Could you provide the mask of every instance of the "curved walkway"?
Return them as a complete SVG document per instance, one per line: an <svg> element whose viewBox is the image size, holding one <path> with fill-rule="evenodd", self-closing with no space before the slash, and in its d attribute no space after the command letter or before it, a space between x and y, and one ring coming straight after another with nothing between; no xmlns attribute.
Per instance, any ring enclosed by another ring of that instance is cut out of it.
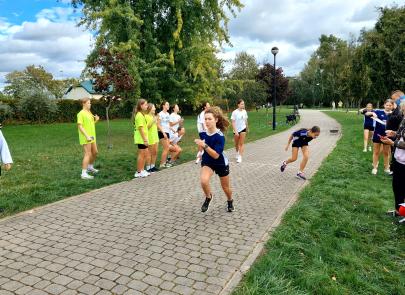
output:
<svg viewBox="0 0 405 295"><path fill-rule="evenodd" d="M162 171L148 178L134 180L110 186L40 208L0 221L0 295L23 294L35 295L54 294L228 294L258 254L271 229L276 226L282 214L295 199L298 192L306 183L294 177L298 167L298 162L290 165L282 175L279 170L279 163L289 155L284 150L290 130L247 145L246 154L241 164L235 164L233 151L227 151L231 162L231 182L234 193L236 211L230 214L225 211L226 203L217 176L213 180L214 199L209 211L205 215L199 211L203 198L199 183L199 168L191 162ZM316 111L302 111L301 121L294 129L319 125L322 131L321 136L312 142L310 148L311 157L306 172L307 176L311 176L334 147L339 136L329 134L330 129L339 128L338 123L323 113Z"/></svg>

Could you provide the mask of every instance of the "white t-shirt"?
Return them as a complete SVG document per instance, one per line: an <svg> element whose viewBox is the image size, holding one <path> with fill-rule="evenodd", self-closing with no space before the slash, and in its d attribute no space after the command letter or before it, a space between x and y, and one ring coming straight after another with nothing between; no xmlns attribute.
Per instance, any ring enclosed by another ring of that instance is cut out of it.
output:
<svg viewBox="0 0 405 295"><path fill-rule="evenodd" d="M170 114L167 112L165 112L161 111L160 113L159 111L160 124L163 130L163 132L168 133L170 133L170 128L169 124L170 120Z"/></svg>
<svg viewBox="0 0 405 295"><path fill-rule="evenodd" d="M182 136L179 136L177 132L176 133L172 133L170 137L170 143L174 145L178 143L181 140Z"/></svg>
<svg viewBox="0 0 405 295"><path fill-rule="evenodd" d="M181 116L173 112L174 113L170 114L170 118L169 119L170 123L178 122L181 118ZM175 130L175 132L177 132L179 127L179 123L176 123L178 124L172 126L171 128Z"/></svg>
<svg viewBox="0 0 405 295"><path fill-rule="evenodd" d="M231 116L231 120L235 121L236 126L236 130L237 132L241 132L242 130L246 129L246 122L248 118L248 116L246 110L239 111L241 110L237 109L233 111Z"/></svg>
<svg viewBox="0 0 405 295"><path fill-rule="evenodd" d="M11 156L7 143L1 131L0 132L0 159L3 164L9 164L13 163L12 157Z"/></svg>
<svg viewBox="0 0 405 295"><path fill-rule="evenodd" d="M197 120L197 128L199 133L206 131L204 130L205 118L205 111L203 111L198 115Z"/></svg>

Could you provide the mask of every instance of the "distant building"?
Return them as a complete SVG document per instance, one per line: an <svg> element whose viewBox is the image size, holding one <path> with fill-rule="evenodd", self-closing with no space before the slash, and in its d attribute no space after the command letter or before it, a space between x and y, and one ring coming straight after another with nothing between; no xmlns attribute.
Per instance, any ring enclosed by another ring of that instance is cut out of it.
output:
<svg viewBox="0 0 405 295"><path fill-rule="evenodd" d="M84 98L96 99L100 99L103 95L104 94L99 93L94 90L94 85L91 80L86 80L77 85L73 85L68 88L63 96L63 99L67 99L78 100Z"/></svg>

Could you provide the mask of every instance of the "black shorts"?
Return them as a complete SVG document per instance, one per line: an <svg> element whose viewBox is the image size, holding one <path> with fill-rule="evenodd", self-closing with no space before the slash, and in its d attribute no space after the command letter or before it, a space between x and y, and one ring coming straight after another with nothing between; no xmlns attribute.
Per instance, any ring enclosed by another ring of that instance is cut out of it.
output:
<svg viewBox="0 0 405 295"><path fill-rule="evenodd" d="M146 149L149 147L147 145L141 144L137 144L139 150L140 149Z"/></svg>
<svg viewBox="0 0 405 295"><path fill-rule="evenodd" d="M247 128L243 129L242 131L238 132L238 136L239 135L242 133L246 133L247 132L246 129ZM236 134L234 133L233 133L234 135Z"/></svg>
<svg viewBox="0 0 405 295"><path fill-rule="evenodd" d="M164 136L162 132L160 131L158 131L158 134L159 140L164 138ZM168 140L170 138L170 134L168 133L166 133Z"/></svg>
<svg viewBox="0 0 405 295"><path fill-rule="evenodd" d="M220 177L224 177L229 175L229 165L209 165L211 164L202 163L201 166L202 167L206 166L210 168Z"/></svg>
<svg viewBox="0 0 405 295"><path fill-rule="evenodd" d="M364 128L364 130L374 131L374 126L369 126L365 125Z"/></svg>

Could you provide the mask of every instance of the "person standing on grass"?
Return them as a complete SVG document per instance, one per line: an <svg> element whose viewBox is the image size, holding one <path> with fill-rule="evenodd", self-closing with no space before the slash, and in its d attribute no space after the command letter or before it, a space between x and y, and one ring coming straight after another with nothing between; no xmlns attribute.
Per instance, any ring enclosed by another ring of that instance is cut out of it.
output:
<svg viewBox="0 0 405 295"><path fill-rule="evenodd" d="M224 154L225 138L223 132L227 130L229 123L228 119L223 114L220 108L216 107L212 107L206 109L204 114L205 120L206 131L201 134L202 139L195 139L195 143L205 151L202 156L200 180L203 191L205 195L205 200L201 208L201 212L206 212L209 208L210 203L212 200L212 194L210 186L210 179L215 172L220 178L220 182L223 190L227 198L227 212L233 212L234 208L232 196L232 192L230 187L229 170L229 165L228 160Z"/></svg>
<svg viewBox="0 0 405 295"><path fill-rule="evenodd" d="M158 150L158 145L159 141L157 124L156 109L155 105L149 102L145 116L148 130L148 145L149 155L146 161L147 172L152 173L159 171L155 166Z"/></svg>
<svg viewBox="0 0 405 295"><path fill-rule="evenodd" d="M0 130L0 158L1 162L4 166L4 169L7 171L11 169L13 161L11 155L7 142L1 130ZM1 174L1 164L0 166L0 176ZM2 128L2 125L0 123L0 129Z"/></svg>
<svg viewBox="0 0 405 295"><path fill-rule="evenodd" d="M397 131L391 130L386 130L387 137L381 137L381 141L386 145L394 147L394 154L393 158L392 167L393 176L392 183L393 191L395 199L395 208L394 215L399 215L400 204L405 202L405 187L404 183L405 177L405 117L401 122ZM400 110L403 115L405 115L405 100L400 103ZM394 140L390 139L394 137Z"/></svg>
<svg viewBox="0 0 405 295"><path fill-rule="evenodd" d="M90 110L91 108L91 102L89 98L82 98L81 101L83 109L77 114L77 119L79 138L79 142L83 147L84 155L82 163L82 168L81 179L92 179L95 177L89 173L95 174L99 172L98 170L94 168L94 163L96 159L98 152L96 141L96 136L95 125L99 120L99 116L92 114Z"/></svg>
<svg viewBox="0 0 405 295"><path fill-rule="evenodd" d="M148 144L149 146L148 137L148 130L146 116L148 105L147 101L144 99L139 99L133 113L134 123L134 143L138 146L137 169L136 173L134 175L135 178L141 178L146 177L151 174L145 170L145 163L149 155Z"/></svg>
<svg viewBox="0 0 405 295"><path fill-rule="evenodd" d="M245 104L243 100L239 99L237 103L237 109L233 111L231 116L234 138L234 142L237 155L236 154L237 163L242 163L242 156L244 152L244 144L247 132L248 132L248 115L245 109Z"/></svg>
<svg viewBox="0 0 405 295"><path fill-rule="evenodd" d="M202 134L206 131L205 120L205 115L204 117L205 112L210 106L211 105L207 102L204 102L202 105L202 110L200 114L198 115L197 120L197 128L199 135L200 139L202 139ZM203 150L199 145L198 148L198 152L197 154L195 163L197 164L200 162L204 151Z"/></svg>
<svg viewBox="0 0 405 295"><path fill-rule="evenodd" d="M169 148L170 142L169 143L170 135L170 116L169 111L168 113L170 107L169 102L165 101L166 102L163 102L161 106L162 110L158 115L158 136L161 144L163 148L161 156L160 167L161 168L168 168L172 166L170 163L167 163L167 157L169 152Z"/></svg>
<svg viewBox="0 0 405 295"><path fill-rule="evenodd" d="M364 122L363 126L364 132L363 130L364 138L364 147L363 152L367 152L367 150L371 151L372 149L371 144L372 146L372 141L374 130L374 120L369 116L364 116ZM364 115L368 112L373 112L373 106L371 103L367 103L366 108L361 109L360 112Z"/></svg>
<svg viewBox="0 0 405 295"><path fill-rule="evenodd" d="M394 105L392 99L387 99L384 104L384 110L375 110L372 112L366 112L365 115L370 116L375 120L375 130L373 136L373 165L372 174L376 175L378 170L379 158L382 149L384 161L384 172L391 174L390 167L390 157L391 147L382 143L381 138L382 137L386 136L385 132L386 128L386 124L388 117L391 113Z"/></svg>
<svg viewBox="0 0 405 295"><path fill-rule="evenodd" d="M297 131L290 135L285 151L288 151L289 147L292 141L292 157L283 162L280 168L281 172L284 172L288 164L296 161L298 156L298 152L301 147L302 155L303 153L303 158L300 164L300 169L297 174L296 177L303 180L307 180L303 172L305 168L309 158L309 154L308 143L320 135L320 127L314 126L310 129L301 129Z"/></svg>

